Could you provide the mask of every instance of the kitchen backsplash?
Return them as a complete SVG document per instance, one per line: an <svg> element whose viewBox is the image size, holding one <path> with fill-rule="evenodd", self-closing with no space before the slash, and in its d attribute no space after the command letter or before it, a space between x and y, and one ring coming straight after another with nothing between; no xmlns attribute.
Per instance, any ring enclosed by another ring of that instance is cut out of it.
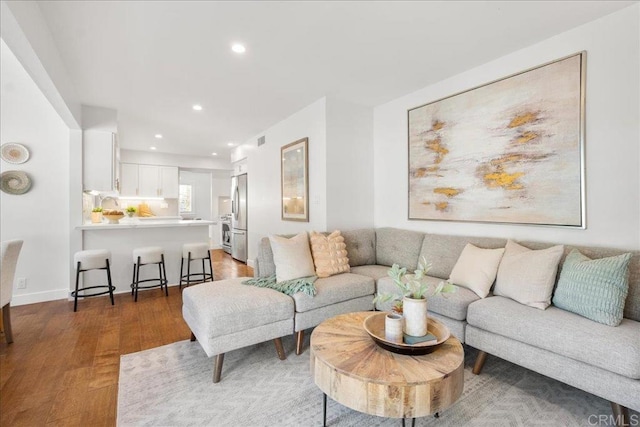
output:
<svg viewBox="0 0 640 427"><path fill-rule="evenodd" d="M110 199L105 199L102 205L104 209L118 209L124 211L127 207L132 206L138 208L138 205L144 202L148 205L152 213L156 216L179 216L179 207L177 199L154 200L136 199L130 199L120 200L116 198L116 200ZM91 211L96 206L100 206L100 197L91 195L83 192L83 222L87 223L90 222ZM117 199L118 205L114 204Z"/></svg>

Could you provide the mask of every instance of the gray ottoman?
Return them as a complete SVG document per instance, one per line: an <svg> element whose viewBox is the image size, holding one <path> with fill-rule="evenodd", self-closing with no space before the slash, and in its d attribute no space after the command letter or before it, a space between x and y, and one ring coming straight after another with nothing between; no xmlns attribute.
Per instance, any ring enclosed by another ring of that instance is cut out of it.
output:
<svg viewBox="0 0 640 427"><path fill-rule="evenodd" d="M220 382L224 353L251 345L274 339L278 356L282 359L286 358L280 337L294 333L294 303L292 298L274 290L245 285L240 282L250 278L246 277L204 283L186 288L183 292L183 317L192 332L191 341L197 340L209 357L216 356L213 383Z"/></svg>

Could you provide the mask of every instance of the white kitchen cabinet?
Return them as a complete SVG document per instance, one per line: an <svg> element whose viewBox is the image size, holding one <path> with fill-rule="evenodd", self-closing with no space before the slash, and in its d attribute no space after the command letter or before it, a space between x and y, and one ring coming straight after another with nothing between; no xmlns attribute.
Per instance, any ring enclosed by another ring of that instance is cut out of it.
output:
<svg viewBox="0 0 640 427"><path fill-rule="evenodd" d="M241 161L240 161L233 164L233 175L231 176L236 176L247 173L247 163L246 159Z"/></svg>
<svg viewBox="0 0 640 427"><path fill-rule="evenodd" d="M119 149L116 134L112 132L100 130L85 130L83 133L83 190L111 191L118 191L120 186L119 173Z"/></svg>
<svg viewBox="0 0 640 427"><path fill-rule="evenodd" d="M139 165L139 172L138 176L139 188L139 196L155 197L159 197L159 191L160 186L159 179L159 167L152 165Z"/></svg>
<svg viewBox="0 0 640 427"><path fill-rule="evenodd" d="M131 164L122 164L122 196L136 196L141 198L148 197L179 198L179 174L178 167L168 166L145 165Z"/></svg>
<svg viewBox="0 0 640 427"><path fill-rule="evenodd" d="M160 166L160 196L166 198L179 198L179 172L178 167L164 166Z"/></svg>
<svg viewBox="0 0 640 427"><path fill-rule="evenodd" d="M121 184L120 195L128 197L138 196L139 190L138 176L139 172L139 164L121 163Z"/></svg>

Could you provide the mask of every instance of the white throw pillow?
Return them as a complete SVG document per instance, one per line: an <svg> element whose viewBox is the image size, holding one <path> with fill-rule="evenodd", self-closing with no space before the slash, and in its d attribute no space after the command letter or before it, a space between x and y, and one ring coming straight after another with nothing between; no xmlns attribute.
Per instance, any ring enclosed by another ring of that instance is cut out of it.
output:
<svg viewBox="0 0 640 427"><path fill-rule="evenodd" d="M494 294L510 298L522 304L544 310L551 304L551 298L557 272L558 265L564 251L564 245L555 246L542 250L532 250L509 240L506 246L504 256L499 266Z"/></svg>
<svg viewBox="0 0 640 427"><path fill-rule="evenodd" d="M269 236L269 238L274 257L274 261L276 269L276 276L277 282L281 282L315 275L315 270L313 260L310 249L308 237L305 231L291 238L287 238L279 236Z"/></svg>
<svg viewBox="0 0 640 427"><path fill-rule="evenodd" d="M494 249L485 249L479 248L469 243L465 247L458 259L451 273L449 280L452 283L467 288L476 293L479 297L484 298L487 296L496 277L498 266L504 252L504 248Z"/></svg>

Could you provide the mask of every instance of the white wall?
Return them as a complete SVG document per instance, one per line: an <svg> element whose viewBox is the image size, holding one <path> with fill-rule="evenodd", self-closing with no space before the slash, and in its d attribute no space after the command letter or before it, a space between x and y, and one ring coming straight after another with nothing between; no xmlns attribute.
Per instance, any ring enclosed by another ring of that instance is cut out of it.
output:
<svg viewBox="0 0 640 427"><path fill-rule="evenodd" d="M10 48L36 84L69 128L74 129L80 129L81 115L81 107L74 87L69 77L40 8L36 2L8 2L2 1L0 5L0 17L1 21L0 30L2 38Z"/></svg>
<svg viewBox="0 0 640 427"><path fill-rule="evenodd" d="M13 305L65 298L68 294L70 279L70 253L71 237L70 216L77 220L77 212L71 216L69 190L72 186L69 179L70 167L69 159L71 150L69 129L3 41L0 45L2 83L0 91L1 104L0 109L0 138L2 142L16 142L24 144L32 154L26 163L17 165L0 162L1 170L18 170L27 172L31 176L33 184L31 190L23 195L11 195L0 192L0 232L2 240L20 239L24 241L16 272L16 278L23 277L27 279L27 289L14 289ZM79 145L79 131L74 136L75 150Z"/></svg>
<svg viewBox="0 0 640 427"><path fill-rule="evenodd" d="M326 195L326 99L322 98L268 129L259 135L266 135L266 144L255 148L257 137L252 138L245 144L253 147L247 151L248 187L248 257L250 261L255 258L259 240L270 234L288 234L311 230L325 230L327 222ZM280 147L305 137L309 137L309 222L283 221L281 217L280 160Z"/></svg>
<svg viewBox="0 0 640 427"><path fill-rule="evenodd" d="M376 227L389 226L443 234L497 236L511 238L640 249L640 130L639 126L640 58L640 4L620 11L440 82L375 108L374 115L375 223ZM407 110L412 108L582 50L587 50L586 125L586 230L547 227L407 220Z"/></svg>
<svg viewBox="0 0 640 427"><path fill-rule="evenodd" d="M373 226L374 218L373 202L374 196L373 180L374 174L372 166L373 162L373 109L334 98L327 98L327 231L338 229L352 229Z"/></svg>
<svg viewBox="0 0 640 427"><path fill-rule="evenodd" d="M346 229L373 226L374 215L373 206L373 109L331 97L324 97L249 140L235 151L247 157L248 191L248 249L249 265L253 262L260 239L271 234L292 234L300 231ZM309 137L309 222L285 221L281 220L280 157L281 147L304 137ZM266 143L257 148L257 137L266 136Z"/></svg>

